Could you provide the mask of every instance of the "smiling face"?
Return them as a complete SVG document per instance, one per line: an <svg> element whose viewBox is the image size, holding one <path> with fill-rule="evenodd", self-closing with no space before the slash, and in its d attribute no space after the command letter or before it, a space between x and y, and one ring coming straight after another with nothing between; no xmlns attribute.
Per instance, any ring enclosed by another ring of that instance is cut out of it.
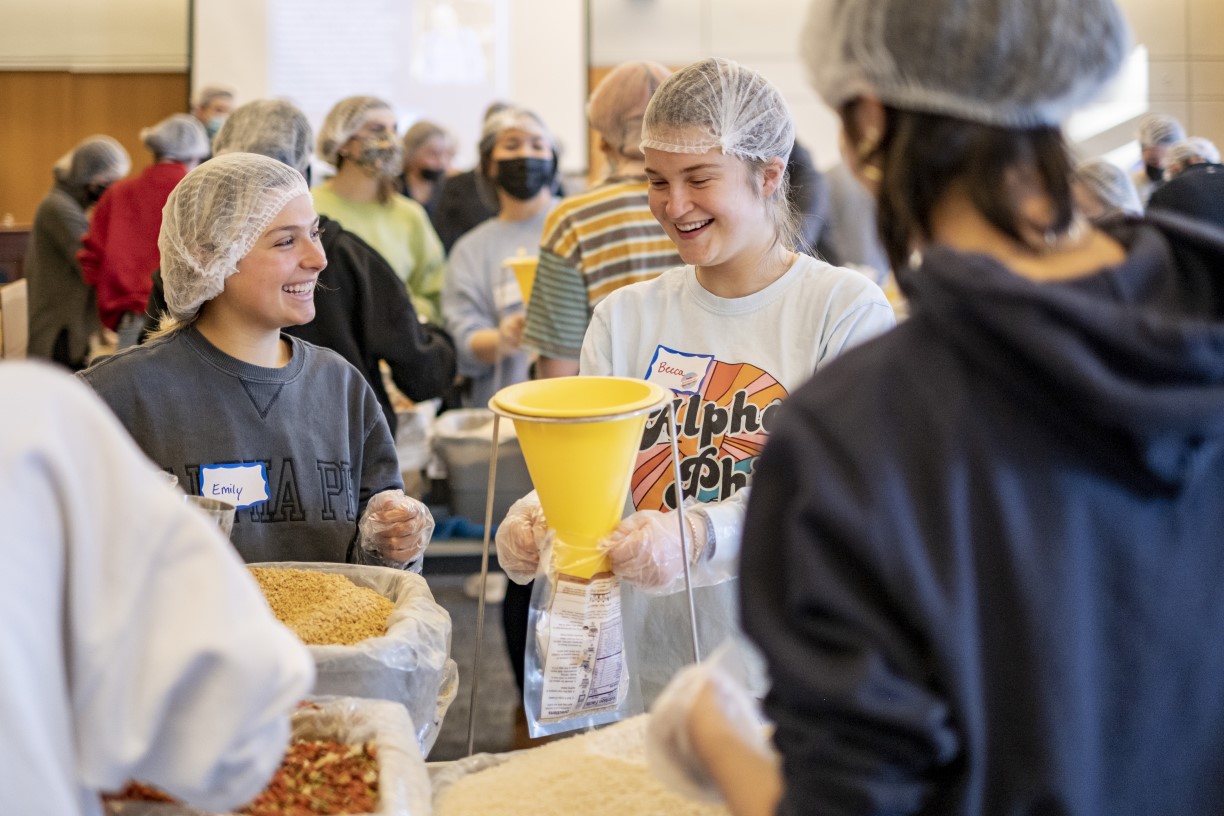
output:
<svg viewBox="0 0 1224 816"><path fill-rule="evenodd" d="M757 174L749 163L715 148L701 154L667 152L646 147L646 173L649 185L648 199L651 212L674 242L684 262L712 271L746 262L755 262L777 242L776 230L770 216L768 200L780 181L780 174L773 164L767 166L766 174Z"/></svg>
<svg viewBox="0 0 1224 816"><path fill-rule="evenodd" d="M314 290L320 273L327 263L319 238L318 220L309 195L302 195L290 201L273 220L248 254L237 263L237 272L226 279L224 291L208 304L210 310L224 310L245 324L271 332L289 326L306 324L315 317Z"/></svg>

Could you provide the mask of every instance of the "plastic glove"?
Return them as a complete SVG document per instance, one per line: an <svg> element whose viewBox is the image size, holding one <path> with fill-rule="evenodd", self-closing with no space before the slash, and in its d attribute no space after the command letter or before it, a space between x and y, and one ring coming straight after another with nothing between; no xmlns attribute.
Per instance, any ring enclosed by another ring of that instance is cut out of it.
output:
<svg viewBox="0 0 1224 816"><path fill-rule="evenodd" d="M499 565L513 581L519 584L527 584L535 578L541 554L547 542L549 531L537 494L534 490L512 504L505 518L498 527L495 540Z"/></svg>
<svg viewBox="0 0 1224 816"><path fill-rule="evenodd" d="M664 512L649 510L638 511L624 519L617 528L600 542L601 549L611 558L613 572L630 583L653 594L665 594L679 590L683 583L684 570L682 552L688 554L693 565L700 559L707 539L708 518L696 508L685 505L686 526L684 546L682 551L677 515L673 512ZM694 542L700 543L694 550Z"/></svg>
<svg viewBox="0 0 1224 816"><path fill-rule="evenodd" d="M757 702L743 686L743 671L733 647L722 646L702 664L688 666L677 673L652 706L646 732L646 759L655 774L666 786L690 798L716 802L723 800L700 755L724 748L729 741L736 740L745 748L771 761L776 761L776 753L767 741L765 725ZM715 744L701 744L702 739L714 740Z"/></svg>
<svg viewBox="0 0 1224 816"><path fill-rule="evenodd" d="M520 348L525 327L525 313L521 311L504 317L499 323L498 331L503 345L508 351L514 351Z"/></svg>
<svg viewBox="0 0 1224 816"><path fill-rule="evenodd" d="M379 556L388 566L402 568L419 558L429 543L435 526L434 520L426 505L407 495L400 489L381 491L371 498L358 525L360 547L366 552Z"/></svg>

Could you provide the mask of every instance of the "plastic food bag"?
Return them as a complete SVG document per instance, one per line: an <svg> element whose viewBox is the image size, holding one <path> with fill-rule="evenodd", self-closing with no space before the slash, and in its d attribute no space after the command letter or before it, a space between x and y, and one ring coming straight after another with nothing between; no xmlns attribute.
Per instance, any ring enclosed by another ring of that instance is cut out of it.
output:
<svg viewBox="0 0 1224 816"><path fill-rule="evenodd" d="M263 568L313 570L344 575L357 585L370 588L393 602L386 635L350 645L309 646L317 668L316 694L389 700L403 704L411 715L422 756L427 756L435 741L443 719L458 689L457 663L449 656L452 626L448 611L435 602L424 578L415 574L385 567L329 563L293 562L269 562L248 565Z"/></svg>
<svg viewBox="0 0 1224 816"><path fill-rule="evenodd" d="M411 736L414 730L411 719L403 706L385 701L339 697L335 698L314 698L292 715L292 740L333 740L348 744L375 742L379 772L379 796L377 810L372 814L352 814L352 816L428 816L431 812L431 793L429 779L421 753ZM106 816L206 816L203 812L181 804L137 801L117 801L106 804Z"/></svg>

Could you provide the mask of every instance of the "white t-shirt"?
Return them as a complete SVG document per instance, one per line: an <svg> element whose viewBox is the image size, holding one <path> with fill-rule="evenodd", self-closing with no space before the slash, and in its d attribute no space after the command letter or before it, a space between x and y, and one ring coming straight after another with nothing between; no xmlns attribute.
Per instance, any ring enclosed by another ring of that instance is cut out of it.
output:
<svg viewBox="0 0 1224 816"><path fill-rule="evenodd" d="M715 297L698 283L693 266L672 269L655 279L616 290L597 306L583 344L580 368L581 374L645 378L671 389L682 400L678 414L678 433L686 495L696 495L715 534L715 557L704 560L693 570L694 595L703 655L739 630L735 586L743 522L751 474L780 402L838 354L895 326L894 313L882 291L864 275L800 254L790 269L769 287L741 299ZM625 586L622 591L626 647L631 675L637 682L643 705L649 706L677 669L692 661L684 593L648 597ZM663 412L649 419L631 482L631 503L636 510L674 508L673 465Z"/></svg>
<svg viewBox="0 0 1224 816"><path fill-rule="evenodd" d="M221 811L244 804L260 790L280 761L289 735L288 713L314 683L313 661L303 644L277 621L236 552L207 517L183 504L182 497L142 454L100 400L85 385L42 366L9 362L0 367L0 501L5 561L0 580L0 765L4 770L3 812L24 815L102 814L98 791L118 790L131 778L155 784L194 806Z"/></svg>

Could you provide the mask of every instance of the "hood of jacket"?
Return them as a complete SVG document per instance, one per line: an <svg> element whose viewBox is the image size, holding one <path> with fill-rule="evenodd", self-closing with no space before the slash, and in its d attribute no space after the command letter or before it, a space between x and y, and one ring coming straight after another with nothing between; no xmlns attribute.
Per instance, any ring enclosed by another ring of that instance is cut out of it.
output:
<svg viewBox="0 0 1224 816"><path fill-rule="evenodd" d="M1116 218L1105 229L1128 249L1125 262L1086 277L1059 283L1038 283L1014 274L990 256L961 253L939 245L925 250L921 266L901 275L903 288L910 299L913 319L929 321L957 352L977 365L986 376L997 371L1001 387L1061 429L1122 478L1161 492L1179 492L1224 445L1224 231L1172 215L1154 214L1144 218Z"/></svg>

